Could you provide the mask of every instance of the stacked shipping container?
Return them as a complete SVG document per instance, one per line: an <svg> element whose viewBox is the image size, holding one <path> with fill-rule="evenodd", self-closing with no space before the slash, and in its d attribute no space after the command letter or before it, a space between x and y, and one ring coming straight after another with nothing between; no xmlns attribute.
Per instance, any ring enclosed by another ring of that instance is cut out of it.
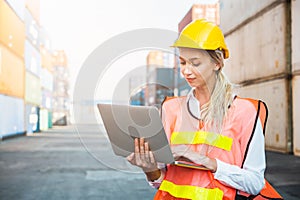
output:
<svg viewBox="0 0 300 200"><path fill-rule="evenodd" d="M25 118L26 128L27 134L40 131L40 106L42 101L41 84L41 58L39 40L39 32L40 28L37 22L39 18L33 17L33 13L39 13L39 8L32 5L32 2L26 0L25 16L25 31L26 35L25 50L25 64L26 68L25 79Z"/></svg>
<svg viewBox="0 0 300 200"><path fill-rule="evenodd" d="M24 117L24 75L25 71L24 60L25 28L22 16L23 11L22 8L25 2L19 1L0 1L0 111L0 121L1 125L0 134L0 139L18 134L25 134ZM15 11L11 8L17 9Z"/></svg>
<svg viewBox="0 0 300 200"><path fill-rule="evenodd" d="M161 67L163 67L163 52L161 51L150 51L147 57L147 58L146 81L147 85L145 89L145 104L148 105L153 105L155 104L156 94L156 68Z"/></svg>
<svg viewBox="0 0 300 200"><path fill-rule="evenodd" d="M291 49L299 48L299 43L296 48L296 38L292 43L295 47L291 47L291 25L294 27L297 22L297 17L291 20L290 10L292 5L287 1L278 1L274 0L262 1L257 0L237 2L233 0L221 0L220 5L220 9L221 27L225 35L231 56L226 63L225 71L231 81L240 85L239 94L244 97L249 97L262 99L267 103L269 110L269 117L266 136L266 148L282 152L291 152L293 144L292 142L293 134L295 139L296 132L297 127L294 126L294 135L292 127L292 113L294 113L294 125L296 121L295 115L296 111L295 103L292 107L292 87L291 80L292 74L291 65ZM292 10L297 10L296 5L298 1L293 1ZM294 99L297 99L296 87L293 87ZM297 51L292 50L292 56L299 59L299 55L294 55ZM294 73L294 85L297 85L298 79ZM292 64L297 66L298 61L296 59ZM296 144L294 139L294 150ZM290 24L292 20L295 24ZM298 28L292 28L296 31Z"/></svg>
<svg viewBox="0 0 300 200"><path fill-rule="evenodd" d="M42 99L40 114L40 129L43 130L47 130L47 129L52 127L52 116L53 108L52 104L53 95L52 97L53 89L53 66L52 61L51 50L50 39L45 30L45 29L41 28L40 31L40 35L39 39L41 56L41 64L42 68L41 75Z"/></svg>
<svg viewBox="0 0 300 200"><path fill-rule="evenodd" d="M40 28L39 15L39 0L1 0L0 3L0 92L0 139L17 134L31 133L35 131L45 130L52 126L52 111L53 74L52 55L49 36L48 38L45 30Z"/></svg>
<svg viewBox="0 0 300 200"><path fill-rule="evenodd" d="M208 20L209 21L219 24L220 20L219 13L219 3L215 3L217 4L194 4L191 8L179 23L178 26L178 32L180 33L185 26L192 21L196 19L199 19L204 18Z"/></svg>
<svg viewBox="0 0 300 200"><path fill-rule="evenodd" d="M165 96L174 96L174 60L175 60L174 56L169 53L161 51L150 51L147 57L146 83L145 92L145 105L155 105L159 106L162 102Z"/></svg>
<svg viewBox="0 0 300 200"><path fill-rule="evenodd" d="M67 125L69 118L70 113L69 112L70 107L69 90L70 89L69 82L69 71L67 63L67 59L66 55L64 51L57 51L53 53L53 76L54 74L53 81L53 90L54 88L53 97L53 121L55 125Z"/></svg>
<svg viewBox="0 0 300 200"><path fill-rule="evenodd" d="M300 32L300 12L299 14L300 6L300 1L298 0L294 0L296 1L291 1L291 27L292 31L291 36L292 51L291 52L292 61L293 85L292 83L293 89L293 142L293 146L294 154L300 156L300 108L299 104L300 100L300 36L299 38Z"/></svg>

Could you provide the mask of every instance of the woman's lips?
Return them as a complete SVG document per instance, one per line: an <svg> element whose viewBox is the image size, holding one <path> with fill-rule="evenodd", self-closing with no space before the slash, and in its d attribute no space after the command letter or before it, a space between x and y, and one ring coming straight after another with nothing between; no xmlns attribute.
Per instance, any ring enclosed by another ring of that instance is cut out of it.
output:
<svg viewBox="0 0 300 200"><path fill-rule="evenodd" d="M192 82L196 79L194 78L187 78L185 79L189 82Z"/></svg>

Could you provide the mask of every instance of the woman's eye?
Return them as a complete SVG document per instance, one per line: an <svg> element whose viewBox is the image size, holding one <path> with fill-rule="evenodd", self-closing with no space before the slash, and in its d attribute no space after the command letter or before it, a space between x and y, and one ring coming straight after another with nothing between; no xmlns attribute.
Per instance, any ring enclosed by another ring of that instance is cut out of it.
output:
<svg viewBox="0 0 300 200"><path fill-rule="evenodd" d="M185 65L187 63L185 61L181 61L180 63L181 65Z"/></svg>
<svg viewBox="0 0 300 200"><path fill-rule="evenodd" d="M198 62L193 62L192 65L196 67L197 67L202 63Z"/></svg>

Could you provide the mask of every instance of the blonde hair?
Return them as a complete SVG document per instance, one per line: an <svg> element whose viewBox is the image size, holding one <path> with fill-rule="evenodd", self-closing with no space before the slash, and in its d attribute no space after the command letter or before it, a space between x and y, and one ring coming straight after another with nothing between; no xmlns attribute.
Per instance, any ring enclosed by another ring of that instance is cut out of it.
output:
<svg viewBox="0 0 300 200"><path fill-rule="evenodd" d="M212 131L216 131L220 134L222 131L222 127L224 119L228 113L228 109L232 103L233 99L233 86L223 72L222 69L224 65L223 56L222 52L218 51L211 50L207 50L208 53L212 61L220 66L220 69L216 73L216 83L212 92L209 102L204 105L202 111L202 119L206 127L207 127Z"/></svg>

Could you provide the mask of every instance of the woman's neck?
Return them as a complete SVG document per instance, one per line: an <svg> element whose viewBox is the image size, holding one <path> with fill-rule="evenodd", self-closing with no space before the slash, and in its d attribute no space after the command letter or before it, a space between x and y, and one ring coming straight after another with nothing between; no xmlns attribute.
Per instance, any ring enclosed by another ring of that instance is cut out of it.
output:
<svg viewBox="0 0 300 200"><path fill-rule="evenodd" d="M214 89L216 81L214 78L213 80L212 80L205 85L200 87L196 87L194 91L194 94L196 98L200 103L201 107L202 106L209 102L210 99Z"/></svg>
<svg viewBox="0 0 300 200"><path fill-rule="evenodd" d="M211 94L210 93L210 92L206 86L206 89L202 88L195 88L194 93L195 96L198 101L199 101L201 106L202 106L209 102Z"/></svg>

